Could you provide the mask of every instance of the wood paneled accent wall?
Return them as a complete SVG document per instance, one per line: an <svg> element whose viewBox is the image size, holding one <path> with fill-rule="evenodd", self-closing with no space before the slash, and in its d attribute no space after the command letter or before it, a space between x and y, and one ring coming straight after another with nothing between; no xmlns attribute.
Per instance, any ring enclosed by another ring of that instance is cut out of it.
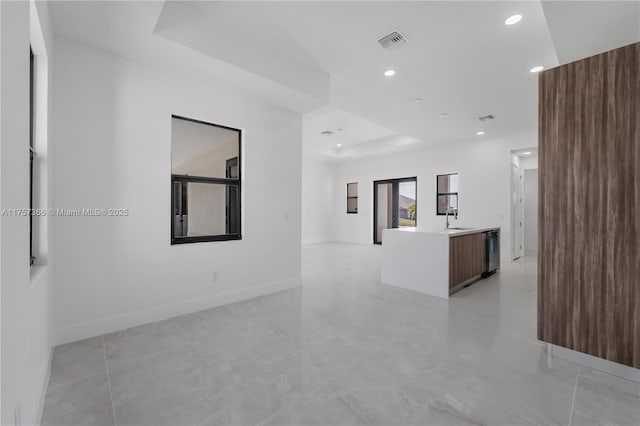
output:
<svg viewBox="0 0 640 426"><path fill-rule="evenodd" d="M542 72L539 78L539 245L538 288L538 338L543 341L634 367L640 368L640 42L632 45Z"/></svg>

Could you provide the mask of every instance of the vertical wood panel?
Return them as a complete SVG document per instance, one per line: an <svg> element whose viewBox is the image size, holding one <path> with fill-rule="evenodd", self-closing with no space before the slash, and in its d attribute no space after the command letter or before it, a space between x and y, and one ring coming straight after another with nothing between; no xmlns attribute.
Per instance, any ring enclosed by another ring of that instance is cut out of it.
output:
<svg viewBox="0 0 640 426"><path fill-rule="evenodd" d="M640 42L629 46L546 71L539 76L539 234L538 336L540 340L638 368L640 364Z"/></svg>
<svg viewBox="0 0 640 426"><path fill-rule="evenodd" d="M450 254L449 258L450 274L450 288L451 288L484 272L485 266L485 242L486 238L484 233L474 233L450 238Z"/></svg>

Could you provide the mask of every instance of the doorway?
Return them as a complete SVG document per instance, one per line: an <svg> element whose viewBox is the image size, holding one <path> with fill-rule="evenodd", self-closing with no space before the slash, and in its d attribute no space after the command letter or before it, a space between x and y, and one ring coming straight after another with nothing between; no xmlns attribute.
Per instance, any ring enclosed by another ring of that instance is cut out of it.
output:
<svg viewBox="0 0 640 426"><path fill-rule="evenodd" d="M538 169L526 169L524 172L524 192L525 196L524 209L524 254L527 256L537 256L538 246Z"/></svg>
<svg viewBox="0 0 640 426"><path fill-rule="evenodd" d="M536 147L512 150L511 178L511 259L516 260L524 256L537 256L537 225L538 191L537 185L538 175L538 151Z"/></svg>
<svg viewBox="0 0 640 426"><path fill-rule="evenodd" d="M403 178L374 181L374 196L373 239L374 244L382 244L382 234L384 229L404 227L415 227L417 224L417 177L411 177L409 178Z"/></svg>
<svg viewBox="0 0 640 426"><path fill-rule="evenodd" d="M523 254L523 225L524 220L523 215L523 208L524 188L523 171L519 166L519 164L512 164L511 180L512 190L511 204L512 214L512 259L515 260L520 258Z"/></svg>

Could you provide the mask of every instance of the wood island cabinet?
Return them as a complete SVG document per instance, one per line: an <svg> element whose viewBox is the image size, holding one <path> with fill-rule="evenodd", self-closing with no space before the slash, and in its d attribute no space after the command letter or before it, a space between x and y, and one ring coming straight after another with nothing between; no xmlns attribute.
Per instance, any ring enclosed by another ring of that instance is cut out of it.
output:
<svg viewBox="0 0 640 426"><path fill-rule="evenodd" d="M451 236L449 246L450 250L449 261L449 288L453 288L464 282L480 275L485 271L485 255L486 251L485 246L486 237L484 232L456 236Z"/></svg>

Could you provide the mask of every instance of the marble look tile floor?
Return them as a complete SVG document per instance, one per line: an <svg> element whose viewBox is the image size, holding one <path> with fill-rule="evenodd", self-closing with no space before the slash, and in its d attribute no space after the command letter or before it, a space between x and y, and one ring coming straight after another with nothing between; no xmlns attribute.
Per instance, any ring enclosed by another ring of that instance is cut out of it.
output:
<svg viewBox="0 0 640 426"><path fill-rule="evenodd" d="M42 425L364 425L640 425L640 385L548 356L545 347L536 340L536 260L527 258L505 265L499 273L454 295L448 302L379 283L380 247L349 244L322 244L303 248L303 287L130 329L56 348L42 420Z"/></svg>

